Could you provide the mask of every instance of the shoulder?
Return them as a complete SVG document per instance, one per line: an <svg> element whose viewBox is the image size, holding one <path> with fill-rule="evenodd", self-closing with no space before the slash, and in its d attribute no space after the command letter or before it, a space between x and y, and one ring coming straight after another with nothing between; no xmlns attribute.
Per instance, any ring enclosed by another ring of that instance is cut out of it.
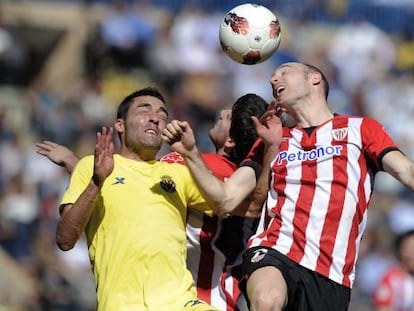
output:
<svg viewBox="0 0 414 311"><path fill-rule="evenodd" d="M83 169L88 168L89 168L93 167L94 163L94 156L92 155L88 155L83 157L76 163L75 170Z"/></svg>
<svg viewBox="0 0 414 311"><path fill-rule="evenodd" d="M341 124L342 123L346 123L350 126L355 125L370 127L374 126L375 127L379 127L383 128L383 127L380 123L380 122L373 118L364 116L343 115L335 115L334 119L334 122Z"/></svg>
<svg viewBox="0 0 414 311"><path fill-rule="evenodd" d="M221 155L214 153L204 153L206 154L202 154L202 157L205 162L206 165L211 172L217 177L221 179L225 179L232 175L235 170L237 169L237 165L225 157Z"/></svg>
<svg viewBox="0 0 414 311"><path fill-rule="evenodd" d="M211 169L211 168L220 167L225 168L229 167L233 168L237 167L237 165L225 157L221 155L214 153L205 153L201 155L207 166Z"/></svg>
<svg viewBox="0 0 414 311"><path fill-rule="evenodd" d="M346 128L356 135L356 137L361 137L363 141L370 141L375 142L380 137L388 141L392 140L390 134L387 130L380 122L375 119L370 117L360 116L335 116L332 126L333 130L344 129Z"/></svg>
<svg viewBox="0 0 414 311"><path fill-rule="evenodd" d="M390 268L384 273L384 274L382 278L382 282L393 282L402 278L404 278L403 277L405 273L398 266L394 266Z"/></svg>
<svg viewBox="0 0 414 311"><path fill-rule="evenodd" d="M160 159L161 160L154 162L154 167L158 170L168 172L170 172L170 174L181 174L183 175L190 174L190 172L187 166L180 162L179 161L175 162L164 161Z"/></svg>
<svg viewBox="0 0 414 311"><path fill-rule="evenodd" d="M78 161L80 162L84 162L86 163L93 162L94 158L94 155L87 155L83 157Z"/></svg>
<svg viewBox="0 0 414 311"><path fill-rule="evenodd" d="M171 152L161 157L159 161L161 162L174 163L185 164L185 162L182 156L177 152Z"/></svg>

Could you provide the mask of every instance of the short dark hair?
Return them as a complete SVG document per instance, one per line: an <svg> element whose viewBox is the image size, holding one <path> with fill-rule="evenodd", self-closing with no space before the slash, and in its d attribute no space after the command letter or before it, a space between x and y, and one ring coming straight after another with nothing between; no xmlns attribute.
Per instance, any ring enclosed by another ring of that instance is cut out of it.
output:
<svg viewBox="0 0 414 311"><path fill-rule="evenodd" d="M230 158L234 163L239 164L247 155L258 136L254 125L251 116L259 117L268 109L268 103L263 98L256 94L252 93L245 94L237 99L232 108L232 118L229 132L230 136L235 142L235 146L231 155Z"/></svg>
<svg viewBox="0 0 414 311"><path fill-rule="evenodd" d="M400 260L401 260L401 246L406 238L411 237L409 236L414 236L414 229L413 229L406 231L397 235L395 239L394 245L397 258Z"/></svg>
<svg viewBox="0 0 414 311"><path fill-rule="evenodd" d="M119 105L118 107L117 114L117 119L125 119L128 111L135 98L143 96L151 96L157 98L163 102L165 106L167 104L166 103L165 99L157 87L147 87L142 89L141 89L130 94L125 97Z"/></svg>
<svg viewBox="0 0 414 311"><path fill-rule="evenodd" d="M304 64L308 69L311 72L316 72L320 74L321 75L324 88L325 93L325 97L327 100L329 93L329 83L326 77L322 71L317 67L313 65L308 64Z"/></svg>

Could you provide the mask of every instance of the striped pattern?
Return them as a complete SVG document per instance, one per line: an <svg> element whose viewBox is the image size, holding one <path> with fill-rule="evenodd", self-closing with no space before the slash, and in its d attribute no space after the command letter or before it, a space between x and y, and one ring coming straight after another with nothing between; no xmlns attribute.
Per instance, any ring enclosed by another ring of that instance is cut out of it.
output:
<svg viewBox="0 0 414 311"><path fill-rule="evenodd" d="M367 222L367 210L373 187L373 178L376 172L381 169L379 159L384 151L397 149L391 138L379 123L371 119L359 117L336 116L331 120L327 121L314 129L310 135L300 128L285 128L279 154L272 164L272 172L271 189L267 204L272 213L262 216L261 229L249 242L249 246L265 246L272 247L302 265L348 287L353 287L355 268L360 241ZM261 148L253 148L247 161L257 161L262 155L254 153ZM267 226L262 224L269 221Z"/></svg>
<svg viewBox="0 0 414 311"><path fill-rule="evenodd" d="M238 277L240 273L241 256L232 264L227 264L225 255L215 246L215 242L220 235L222 228L222 220L215 216L211 217L205 213L200 212L192 209L188 209L186 229L187 237L187 267L193 275L197 291L197 297L221 310L226 311L237 311L236 302L241 293L238 287ZM203 159L208 167L216 177L224 180L230 176L236 168L236 165L220 155L213 153L202 154ZM164 162L185 164L183 158L177 153L173 152L164 156L159 160Z"/></svg>
<svg viewBox="0 0 414 311"><path fill-rule="evenodd" d="M376 308L386 307L393 311L414 311L414 277L406 272L397 267L393 267L384 275L380 283L373 296L373 303Z"/></svg>
<svg viewBox="0 0 414 311"><path fill-rule="evenodd" d="M226 264L226 259L223 253L216 248L214 243L220 233L221 227L221 222L217 216L211 217L194 210L189 210L187 222L187 236L188 242L187 267L191 272L196 283L198 297L223 311L231 311L236 310L236 301L240 293L238 286L237 274L233 272L238 272L237 264L235 266ZM240 264L240 259L236 262Z"/></svg>

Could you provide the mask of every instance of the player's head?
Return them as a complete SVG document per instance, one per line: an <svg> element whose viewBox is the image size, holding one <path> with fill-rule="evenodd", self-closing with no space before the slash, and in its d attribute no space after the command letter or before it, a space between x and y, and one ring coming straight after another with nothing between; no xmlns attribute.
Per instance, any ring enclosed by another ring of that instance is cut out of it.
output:
<svg viewBox="0 0 414 311"><path fill-rule="evenodd" d="M317 67L313 65L309 64L304 64L307 69L308 73L316 73L320 75L321 79L321 83L323 87L325 98L326 99L328 98L329 92L329 83L324 73Z"/></svg>
<svg viewBox="0 0 414 311"><path fill-rule="evenodd" d="M268 109L268 103L263 98L256 94L250 93L244 95L237 99L232 108L232 119L229 133L231 138L234 142L234 146L232 150L230 158L236 163L240 163L247 155L258 136L253 123L251 116L259 117Z"/></svg>
<svg viewBox="0 0 414 311"><path fill-rule="evenodd" d="M271 78L270 81L273 91L274 98L286 106L296 103L300 99L306 98L313 92L317 92L326 99L328 98L329 90L329 83L322 71L313 65L295 62L289 62L281 65L276 69Z"/></svg>
<svg viewBox="0 0 414 311"><path fill-rule="evenodd" d="M114 126L121 140L121 154L137 154L143 160L152 160L161 147L162 142L161 135L161 131L165 128L168 117L165 100L161 93L156 88L148 87L132 93L124 98L118 108L117 115L117 119Z"/></svg>
<svg viewBox="0 0 414 311"><path fill-rule="evenodd" d="M414 228L397 236L395 242L396 254L402 266L410 273L414 275Z"/></svg>
<svg viewBox="0 0 414 311"><path fill-rule="evenodd" d="M210 139L214 145L217 153L223 153L228 154L228 150L233 147L233 143L230 139L229 132L231 124L232 114L232 109L223 109L218 113L216 121L213 127L210 129L209 134Z"/></svg>
<svg viewBox="0 0 414 311"><path fill-rule="evenodd" d="M153 87L148 87L141 89L130 94L125 97L121 102L118 107L117 114L117 119L125 119L130 107L133 102L135 98L143 96L149 96L157 98L164 104L164 107L166 105L166 101L161 93L157 88Z"/></svg>

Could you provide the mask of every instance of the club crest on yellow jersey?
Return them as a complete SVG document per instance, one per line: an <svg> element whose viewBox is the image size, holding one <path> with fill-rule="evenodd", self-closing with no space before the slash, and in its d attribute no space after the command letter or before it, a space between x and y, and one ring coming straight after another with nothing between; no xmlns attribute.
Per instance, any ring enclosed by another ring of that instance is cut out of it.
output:
<svg viewBox="0 0 414 311"><path fill-rule="evenodd" d="M161 177L160 185L163 190L169 193L172 193L176 191L176 185L174 181L172 180L171 176L165 175Z"/></svg>

